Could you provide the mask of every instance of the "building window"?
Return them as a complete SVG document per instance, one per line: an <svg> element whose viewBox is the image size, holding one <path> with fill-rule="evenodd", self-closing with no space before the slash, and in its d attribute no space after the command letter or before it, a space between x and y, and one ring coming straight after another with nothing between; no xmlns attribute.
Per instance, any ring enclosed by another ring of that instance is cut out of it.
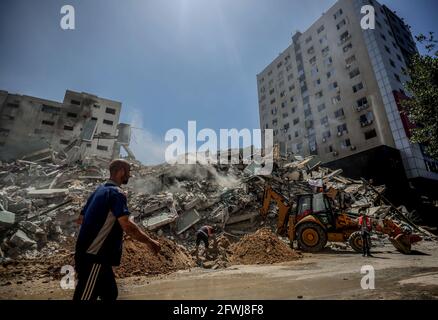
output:
<svg viewBox="0 0 438 320"><path fill-rule="evenodd" d="M310 109L305 109L304 112L305 119L306 118L308 117L311 116L311 109L309 108Z"/></svg>
<svg viewBox="0 0 438 320"><path fill-rule="evenodd" d="M2 120L7 120L12 121L16 118L14 116L6 114L2 114L1 117Z"/></svg>
<svg viewBox="0 0 438 320"><path fill-rule="evenodd" d="M362 127L364 127L372 124L374 119L373 115L374 114L370 111L365 114L360 116L359 120Z"/></svg>
<svg viewBox="0 0 438 320"><path fill-rule="evenodd" d="M69 140L61 139L60 142L60 144L64 145L68 145L69 144Z"/></svg>
<svg viewBox="0 0 438 320"><path fill-rule="evenodd" d="M378 136L377 135L377 134L375 129L374 129L367 131L364 133L366 141L367 140L371 139Z"/></svg>
<svg viewBox="0 0 438 320"><path fill-rule="evenodd" d="M317 86L321 84L321 80L319 79L318 79L314 81L314 86Z"/></svg>
<svg viewBox="0 0 438 320"><path fill-rule="evenodd" d="M347 41L351 38L351 36L347 30L346 33L345 31L342 35L341 33L340 40L341 44L345 43Z"/></svg>
<svg viewBox="0 0 438 320"><path fill-rule="evenodd" d="M64 125L64 130L71 131L75 130L74 129L74 127L72 126Z"/></svg>
<svg viewBox="0 0 438 320"><path fill-rule="evenodd" d="M299 137L299 132L297 131L295 131L295 135L294 133L295 138Z"/></svg>
<svg viewBox="0 0 438 320"><path fill-rule="evenodd" d="M324 29L324 25L320 26L317 30L317 32L318 34L322 32L323 30L324 32L325 27Z"/></svg>
<svg viewBox="0 0 438 320"><path fill-rule="evenodd" d="M55 124L54 121L44 120L42 122L43 125L47 125L52 126Z"/></svg>
<svg viewBox="0 0 438 320"><path fill-rule="evenodd" d="M328 117L327 116L323 117L320 121L322 126L323 125L328 125Z"/></svg>
<svg viewBox="0 0 438 320"><path fill-rule="evenodd" d="M328 46L323 49L322 50L322 55L324 56L328 54L329 52L329 47Z"/></svg>
<svg viewBox="0 0 438 320"><path fill-rule="evenodd" d="M61 110L61 108L48 105L43 104L42 107L41 111L47 113L55 114L59 114Z"/></svg>
<svg viewBox="0 0 438 320"><path fill-rule="evenodd" d="M10 130L9 129L1 128L0 129L0 137L8 137L10 132Z"/></svg>
<svg viewBox="0 0 438 320"><path fill-rule="evenodd" d="M399 82L401 83L401 80L398 74L394 74L395 79Z"/></svg>
<svg viewBox="0 0 438 320"><path fill-rule="evenodd" d="M335 118L339 118L344 116L345 115L344 112L343 108L336 110L334 114L335 116Z"/></svg>
<svg viewBox="0 0 438 320"><path fill-rule="evenodd" d="M316 99L317 97L318 99L323 97L323 91L320 91L316 93L315 95Z"/></svg>
<svg viewBox="0 0 438 320"><path fill-rule="evenodd" d="M271 105L275 103L276 101L275 97L274 100L273 98L270 102Z"/></svg>
<svg viewBox="0 0 438 320"><path fill-rule="evenodd" d="M345 124L338 125L337 128L338 136L342 136L344 133L348 133L347 125L344 123Z"/></svg>
<svg viewBox="0 0 438 320"><path fill-rule="evenodd" d="M324 142L329 138L331 137L331 132L329 131L325 131L325 133L324 131L322 135L323 139L323 143Z"/></svg>
<svg viewBox="0 0 438 320"><path fill-rule="evenodd" d="M387 53L391 54L391 52L389 48L385 45L385 47L384 45L386 52L387 50Z"/></svg>
<svg viewBox="0 0 438 320"><path fill-rule="evenodd" d="M316 63L316 56L315 56L313 57L309 60L309 63L312 64Z"/></svg>
<svg viewBox="0 0 438 320"><path fill-rule="evenodd" d="M330 67L332 65L333 61L332 57L327 57L329 58L324 59L324 63L326 67Z"/></svg>
<svg viewBox="0 0 438 320"><path fill-rule="evenodd" d="M319 105L318 104L317 110L318 108L318 112L320 112L326 108L325 104L324 103Z"/></svg>
<svg viewBox="0 0 438 320"><path fill-rule="evenodd" d="M289 74L287 78L288 81L291 81L293 78L293 74Z"/></svg>
<svg viewBox="0 0 438 320"><path fill-rule="evenodd" d="M73 118L77 118L77 114L75 113L68 112L67 115L67 117Z"/></svg>
<svg viewBox="0 0 438 320"><path fill-rule="evenodd" d="M402 60L401 56L397 54L397 57L399 61L403 61Z"/></svg>
<svg viewBox="0 0 438 320"><path fill-rule="evenodd" d="M295 125L299 123L299 118L297 118L293 120L293 124Z"/></svg>
<svg viewBox="0 0 438 320"><path fill-rule="evenodd" d="M363 89L363 83L361 82L357 84L352 87L354 93L355 93Z"/></svg>
<svg viewBox="0 0 438 320"><path fill-rule="evenodd" d="M345 61L347 65L348 68L352 63L356 61L356 59L355 55L353 55L351 56L345 60Z"/></svg>
<svg viewBox="0 0 438 320"><path fill-rule="evenodd" d="M116 109L107 107L105 112L109 114L111 114L115 115L116 113Z"/></svg>
<svg viewBox="0 0 438 320"><path fill-rule="evenodd" d="M351 142L350 139L346 139L342 141L341 144L341 148L344 149L345 149L351 146Z"/></svg>
<svg viewBox="0 0 438 320"><path fill-rule="evenodd" d="M345 25L346 25L346 20L344 19L342 20L341 21L341 22L336 25L338 31L339 30Z"/></svg>
<svg viewBox="0 0 438 320"><path fill-rule="evenodd" d="M396 68L396 66L393 60L390 59L389 61L391 66L394 68Z"/></svg>
<svg viewBox="0 0 438 320"><path fill-rule="evenodd" d="M327 43L327 35L325 35L319 39L320 44L323 45Z"/></svg>
<svg viewBox="0 0 438 320"><path fill-rule="evenodd" d="M336 96L332 98L332 103L335 105L341 102L341 97L339 94L337 95Z"/></svg>
<svg viewBox="0 0 438 320"><path fill-rule="evenodd" d="M349 73L350 79L351 79L355 77L360 74L359 68L357 68L353 70Z"/></svg>
<svg viewBox="0 0 438 320"><path fill-rule="evenodd" d="M340 17L343 13L342 7L341 9L340 9L334 14L334 18L335 20Z"/></svg>
<svg viewBox="0 0 438 320"><path fill-rule="evenodd" d="M104 119L103 122L105 124L109 125L113 125L114 122L113 121Z"/></svg>
<svg viewBox="0 0 438 320"><path fill-rule="evenodd" d="M80 101L76 100L71 100L71 104L76 105L80 105L81 104Z"/></svg>
<svg viewBox="0 0 438 320"><path fill-rule="evenodd" d="M336 81L334 82L330 84L329 83L328 89L331 91L336 89L337 87L338 89L338 84Z"/></svg>
<svg viewBox="0 0 438 320"><path fill-rule="evenodd" d="M330 79L333 75L334 77L335 71L335 69L333 69L331 70L326 73L327 79Z"/></svg>
<svg viewBox="0 0 438 320"><path fill-rule="evenodd" d="M93 104L93 107L97 109L100 109L100 105L96 104Z"/></svg>
<svg viewBox="0 0 438 320"><path fill-rule="evenodd" d="M7 103L7 107L12 108L19 108L19 104L17 103Z"/></svg>
<svg viewBox="0 0 438 320"><path fill-rule="evenodd" d="M366 97L364 97L362 98L358 100L357 99L357 103L356 110L359 111L363 110L367 108L368 108L368 102Z"/></svg>
<svg viewBox="0 0 438 320"><path fill-rule="evenodd" d="M108 146L98 145L97 146L97 150L106 151L108 151Z"/></svg>
<svg viewBox="0 0 438 320"><path fill-rule="evenodd" d="M382 33L380 34L382 39L386 41L386 39L385 35L383 35Z"/></svg>
<svg viewBox="0 0 438 320"><path fill-rule="evenodd" d="M307 50L307 54L309 54L310 55L315 53L314 47L313 46L311 47Z"/></svg>
<svg viewBox="0 0 438 320"><path fill-rule="evenodd" d="M343 52L345 53L349 51L351 48L352 50L352 43L351 43L347 44L347 45L343 47Z"/></svg>

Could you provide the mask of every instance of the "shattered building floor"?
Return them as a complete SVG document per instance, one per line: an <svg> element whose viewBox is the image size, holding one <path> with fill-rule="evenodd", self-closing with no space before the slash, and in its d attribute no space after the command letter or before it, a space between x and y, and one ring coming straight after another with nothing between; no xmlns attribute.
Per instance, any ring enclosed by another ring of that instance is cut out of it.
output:
<svg viewBox="0 0 438 320"><path fill-rule="evenodd" d="M154 238L159 240L163 249L158 255L152 254L146 246L125 237L122 265L115 270L121 284L121 298L192 299L221 298L251 299L268 298L293 299L302 296L308 298L328 297L343 298L365 297L359 291L348 296L339 284L331 283L341 276L348 280L340 281L347 287L360 278L360 267L364 260L345 243L329 243L323 252L311 254L291 249L288 239L276 235L278 208L272 204L265 220L260 214L265 185L269 184L288 199L292 199L296 194L313 193L322 186L329 193L335 193L333 205L344 208L352 217L357 217L359 208L369 206L368 212L376 219L389 216L413 232L421 234L423 241L416 245L412 255L400 255L384 234L373 234L373 247L377 257L371 262L386 273L392 267L405 265L408 271L399 273L401 278L393 280L408 286L422 286L421 277L425 277L434 283L437 278L433 265L438 259L436 237L422 226L420 217L402 207L396 208L384 200L384 186L373 186L341 176L342 170L332 170L322 167L311 158L298 158L278 161L271 176L256 176L258 164L225 166L213 165L171 165L145 166L133 163L130 182L123 188L127 194L129 207L135 221ZM61 266L73 264L74 244L79 228L75 221L89 194L107 178L108 172L99 165L85 164L69 165L55 161L18 161L0 164L0 299L30 298L45 299L71 298L72 290L60 290ZM215 225L220 231L208 252L195 257L195 231L204 224ZM205 297L196 296L194 287L203 283L214 286ZM303 292L304 288L315 286L326 284L326 291ZM436 298L438 294L434 286L427 298ZM382 294L382 298L403 298L399 296ZM381 277L380 284L391 284ZM417 280L408 278L420 274ZM381 298L376 294L367 297ZM268 285L270 280L278 285Z"/></svg>

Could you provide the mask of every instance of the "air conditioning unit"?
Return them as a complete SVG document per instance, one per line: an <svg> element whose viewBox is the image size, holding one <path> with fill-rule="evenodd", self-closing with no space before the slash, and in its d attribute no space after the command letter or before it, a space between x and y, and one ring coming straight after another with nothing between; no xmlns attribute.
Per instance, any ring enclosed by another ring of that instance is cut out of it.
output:
<svg viewBox="0 0 438 320"><path fill-rule="evenodd" d="M357 149L356 146L352 146L349 148L353 151L355 151Z"/></svg>
<svg viewBox="0 0 438 320"><path fill-rule="evenodd" d="M322 142L326 142L327 140L328 139L324 138L323 137Z"/></svg>
<svg viewBox="0 0 438 320"><path fill-rule="evenodd" d="M343 133L342 132L338 132L337 135L338 137L342 136Z"/></svg>
<svg viewBox="0 0 438 320"><path fill-rule="evenodd" d="M334 151L333 154L333 156L338 156L338 152L336 151Z"/></svg>

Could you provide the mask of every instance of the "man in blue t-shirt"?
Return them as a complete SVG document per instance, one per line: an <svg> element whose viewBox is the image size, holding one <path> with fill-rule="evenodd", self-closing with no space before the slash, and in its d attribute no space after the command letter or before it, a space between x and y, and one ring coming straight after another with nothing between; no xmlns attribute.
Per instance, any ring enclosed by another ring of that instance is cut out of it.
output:
<svg viewBox="0 0 438 320"><path fill-rule="evenodd" d="M77 221L81 226L76 244L75 259L75 268L78 276L78 280L73 299L78 300L96 300L98 297L103 300L115 300L119 294L112 267L120 264L122 252L123 232L125 232L134 239L146 244L157 254L160 249L159 243L148 236L133 222L129 218L129 211L127 207L127 199L120 187L123 184L127 184L130 176L130 166L127 161L119 159L112 161L109 168L110 172L110 180L97 188L89 198Z"/></svg>

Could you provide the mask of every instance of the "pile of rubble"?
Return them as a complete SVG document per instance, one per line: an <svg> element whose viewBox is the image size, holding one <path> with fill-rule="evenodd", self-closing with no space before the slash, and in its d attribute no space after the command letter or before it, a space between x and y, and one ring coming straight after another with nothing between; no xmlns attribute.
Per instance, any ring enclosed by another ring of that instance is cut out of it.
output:
<svg viewBox="0 0 438 320"><path fill-rule="evenodd" d="M230 236L220 239L216 252L217 258L211 266L223 267L235 262L246 263L267 263L281 260L286 251L265 231L256 234L261 243L265 241L264 253L270 244L273 249L251 261L241 257L238 249L229 243L230 237L236 240L265 226L275 230L277 210L273 205L266 221L261 218L259 211L263 197L264 188L267 183L291 199L297 194L308 193L323 189L332 199L335 207L348 210L349 214L356 215L360 207L370 207L369 212L376 217L391 216L418 231L424 231L413 224L408 213L401 208L396 208L388 203L383 196L384 186L374 187L366 182L349 179L341 176L342 170L333 170L323 167L311 157L306 158L295 157L276 161L272 173L268 176L257 176L254 170L261 166L254 162L248 165L172 165L144 166L138 163L133 164L131 170L132 177L128 185L123 187L127 194L129 207L135 221L145 229L163 239L165 249L157 261L153 260L148 251L139 244L127 241L125 252L124 265L120 271L120 276L171 271L190 267L194 263L189 253L194 247L195 230L203 224L214 224ZM0 163L0 263L10 264L16 260L36 261L62 254L66 261L72 258L74 244L79 228L75 221L86 200L99 184L104 182L109 174L106 168L92 163L70 164L43 159L44 161L19 160L9 163ZM251 235L242 240L241 248L245 248L244 241L251 242ZM247 246L244 250L248 254L254 250Z"/></svg>
<svg viewBox="0 0 438 320"><path fill-rule="evenodd" d="M232 245L230 249L232 253L230 260L233 264L269 264L289 261L299 259L300 254L291 249L289 245L282 241L268 228L263 228L252 234L244 236L240 241Z"/></svg>

